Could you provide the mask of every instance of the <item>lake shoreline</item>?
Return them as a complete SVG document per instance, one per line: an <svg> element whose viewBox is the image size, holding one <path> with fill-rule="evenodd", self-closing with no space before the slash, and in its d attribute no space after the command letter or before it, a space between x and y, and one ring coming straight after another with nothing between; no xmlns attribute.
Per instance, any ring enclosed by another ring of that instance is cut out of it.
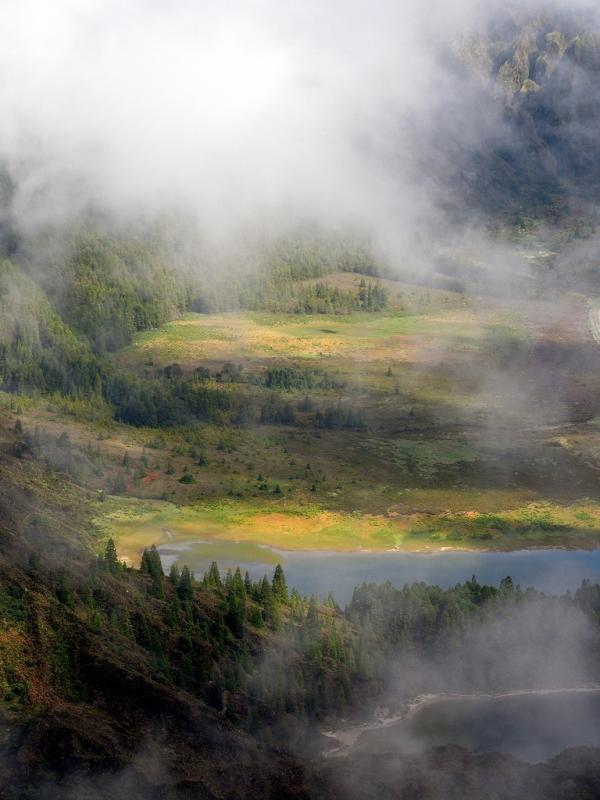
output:
<svg viewBox="0 0 600 800"><path fill-rule="evenodd" d="M169 545L221 544L252 545L266 549L273 552L310 554L311 553L357 555L387 553L391 554L440 555L446 553L452 554L509 553L521 552L554 551L575 552L579 551L592 552L600 549L600 541L593 543L572 545L568 543L523 545L517 543L510 547L476 547L450 546L415 548L395 547L391 548L357 547L353 548L343 547L334 548L329 546L320 548L298 546L293 548L282 545L270 544L256 540L206 536L201 539L184 536L178 537L170 530L169 536L158 542L153 543L160 548L164 548Z"/></svg>
<svg viewBox="0 0 600 800"><path fill-rule="evenodd" d="M386 707L376 709L374 716L370 721L366 720L360 723L346 725L337 729L321 730L321 735L332 741L332 745L323 749L321 753L324 758L344 758L350 755L355 744L364 733L384 729L410 719L423 709L440 702L483 699L496 700L522 696L544 696L577 693L600 693L600 683L565 688L527 689L517 689L500 692L482 692L470 693L460 692L428 693L422 694L402 703L402 711L394 713Z"/></svg>
<svg viewBox="0 0 600 800"><path fill-rule="evenodd" d="M525 505L495 513L451 511L415 512L404 516L312 508L289 507L284 499L277 505L252 503L248 500L218 504L176 506L166 501L119 500L111 498L108 507L99 510L95 522L104 538L112 535L120 555L136 565L144 548L174 542L209 540L214 544L233 542L250 546L262 544L286 554L291 551L372 554L509 553L521 550L538 550L589 551L600 550L600 504L584 499L567 506L552 504Z"/></svg>
<svg viewBox="0 0 600 800"><path fill-rule="evenodd" d="M388 581L397 586L422 582L447 588L471 579L474 574L480 583L497 586L503 578L510 575L515 586L532 587L540 591L560 594L576 590L584 579L600 581L600 550L567 550L560 548L543 548L509 551L387 551L279 550L267 545L196 537L195 539L165 542L157 548L166 574L174 563L185 565L197 575L205 574L214 560L222 570L241 568L243 574L246 570L254 580L261 580L265 574L271 574L278 562L283 566L290 589L294 588L307 597L313 594L322 598L331 593L342 606L350 602L355 588L365 583L384 583Z"/></svg>

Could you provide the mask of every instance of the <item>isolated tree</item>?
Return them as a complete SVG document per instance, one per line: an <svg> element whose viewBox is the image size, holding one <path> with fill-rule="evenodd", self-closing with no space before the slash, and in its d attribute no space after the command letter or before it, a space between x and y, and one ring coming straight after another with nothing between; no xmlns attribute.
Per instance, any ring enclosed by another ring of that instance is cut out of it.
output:
<svg viewBox="0 0 600 800"><path fill-rule="evenodd" d="M120 566L114 541L111 536L108 540L105 548L104 557L104 561L107 569L111 574L116 575L119 571Z"/></svg>

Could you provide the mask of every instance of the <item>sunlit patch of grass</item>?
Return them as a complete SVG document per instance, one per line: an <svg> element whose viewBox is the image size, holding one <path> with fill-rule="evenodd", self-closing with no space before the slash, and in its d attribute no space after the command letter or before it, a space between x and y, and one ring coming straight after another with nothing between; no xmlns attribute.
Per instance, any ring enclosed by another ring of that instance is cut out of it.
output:
<svg viewBox="0 0 600 800"><path fill-rule="evenodd" d="M360 358L361 352L375 358L388 359L405 348L414 348L414 337L427 341L428 347L436 344L464 349L477 348L485 339L490 326L509 328L511 323L500 312L476 311L470 308L451 308L422 313L397 311L377 314L324 315L267 314L263 313L191 314L156 331L146 331L137 336L134 345L123 352L121 359L132 364L136 357L162 364L173 360L184 364L205 360L230 360L298 357L309 360L332 358Z"/></svg>
<svg viewBox="0 0 600 800"><path fill-rule="evenodd" d="M513 549L517 547L544 546L590 547L600 542L600 504L561 506L550 504L530 504L520 508L492 513L471 511L430 514L414 513L393 516L349 513L322 509L318 505L299 507L291 503L283 507L260 501L221 501L182 507L167 503L152 503L114 499L97 521L105 536L114 535L120 556L136 564L144 547L176 541L195 541L257 543L288 550L435 550L443 547L451 549Z"/></svg>
<svg viewBox="0 0 600 800"><path fill-rule="evenodd" d="M331 380L308 391L303 388L281 393L299 411L296 426L259 425L257 414L249 427L203 423L166 430L134 429L104 420L92 422L67 416L69 410L0 395L0 405L13 410L15 401L27 408L23 418L28 429L47 424L52 438L68 429L74 444L100 449L105 460L104 474L92 488L112 489L115 470L126 476L126 491L164 500L109 499L98 505L99 524L104 538L111 532L118 540L119 553L132 562L150 545L170 540L261 543L288 549L435 549L442 548L510 548L553 544L579 546L599 542L600 518L593 502L570 507L533 503L545 496L544 491L511 486L512 477L496 469L510 446L485 434L486 420L494 406L479 381L479 372L519 345L526 335L519 319L492 308L415 306L376 314L335 315L234 314L190 315L159 330L140 334L131 348L114 356L129 368L144 370L176 361L189 369L204 363L214 375L226 360L243 366L244 383L219 383L220 390L252 396L257 412L269 391L260 380L269 366L291 366ZM314 412L300 409L304 394L309 394L314 409L321 410L338 402L364 411L366 430L326 430L318 427ZM532 437L531 471L526 477L529 486L543 485L529 480L538 464L550 470L548 457L539 457L541 438ZM481 462L485 480L471 480ZM183 474L193 475L193 486L180 483ZM583 430L581 440L591 442L590 425ZM133 481L143 458L145 476Z"/></svg>
<svg viewBox="0 0 600 800"><path fill-rule="evenodd" d="M498 549L513 549L517 547L549 546L568 547L596 547L600 541L600 504L591 503L583 507L581 503L566 506L546 503L531 503L524 507L497 513L474 512L441 514L434 518L419 521L409 532L409 538L419 541L447 542L451 544L461 543L465 546L480 546Z"/></svg>
<svg viewBox="0 0 600 800"><path fill-rule="evenodd" d="M257 542L279 548L294 550L324 550L387 549L392 546L402 527L399 521L379 517L348 514L328 511L314 506L280 508L271 506L267 503L247 503L243 501L223 501L185 507L180 507L167 503L137 503L133 500L113 499L96 521L105 538L110 535L115 538L120 556L132 563L137 563L144 547L176 541L191 541L195 540Z"/></svg>

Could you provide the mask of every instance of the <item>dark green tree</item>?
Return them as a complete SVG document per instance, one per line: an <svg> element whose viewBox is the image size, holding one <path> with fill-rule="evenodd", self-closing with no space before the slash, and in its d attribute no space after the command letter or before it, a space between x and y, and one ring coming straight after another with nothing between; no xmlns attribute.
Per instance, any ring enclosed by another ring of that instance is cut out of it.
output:
<svg viewBox="0 0 600 800"><path fill-rule="evenodd" d="M183 606L190 606L193 599L193 579L189 569L186 564L182 569L179 582L177 589L177 594Z"/></svg>
<svg viewBox="0 0 600 800"><path fill-rule="evenodd" d="M276 600L283 603L287 603L289 599L287 584L282 566L277 563L272 580L272 593Z"/></svg>
<svg viewBox="0 0 600 800"><path fill-rule="evenodd" d="M157 597L164 598L164 574L159 553L153 544L152 547L144 550L142 557L140 568L142 572L149 575L152 580L152 593Z"/></svg>
<svg viewBox="0 0 600 800"><path fill-rule="evenodd" d="M107 569L111 574L115 575L119 573L120 569L120 565L114 541L111 536L108 540L105 548L104 557L104 562Z"/></svg>
<svg viewBox="0 0 600 800"><path fill-rule="evenodd" d="M222 583L217 563L213 561L209 569L204 577L204 582L207 587L218 588L222 588Z"/></svg>

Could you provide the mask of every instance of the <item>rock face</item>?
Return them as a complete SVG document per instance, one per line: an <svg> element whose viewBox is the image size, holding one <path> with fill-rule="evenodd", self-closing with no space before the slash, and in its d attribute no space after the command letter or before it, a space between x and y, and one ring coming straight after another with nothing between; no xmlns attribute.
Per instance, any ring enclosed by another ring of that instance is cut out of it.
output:
<svg viewBox="0 0 600 800"><path fill-rule="evenodd" d="M570 12L531 15L506 12L485 29L461 39L448 57L446 68L457 80L461 90L446 102L441 112L432 146L447 155L443 160L448 172L444 177L470 208L515 219L524 216L562 217L598 200L600 189L600 33L592 16Z"/></svg>

